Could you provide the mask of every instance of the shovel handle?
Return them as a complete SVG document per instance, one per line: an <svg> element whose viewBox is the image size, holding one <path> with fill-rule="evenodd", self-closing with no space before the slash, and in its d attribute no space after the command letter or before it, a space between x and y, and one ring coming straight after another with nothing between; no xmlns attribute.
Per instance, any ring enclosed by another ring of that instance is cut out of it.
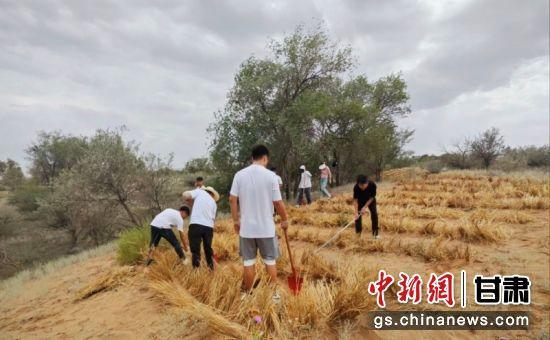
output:
<svg viewBox="0 0 550 340"><path fill-rule="evenodd" d="M288 239L287 233L287 229L283 229L285 238L285 241L287 248L289 256L291 267L293 274L294 277L296 277L296 272L294 264L294 262Z"/></svg>

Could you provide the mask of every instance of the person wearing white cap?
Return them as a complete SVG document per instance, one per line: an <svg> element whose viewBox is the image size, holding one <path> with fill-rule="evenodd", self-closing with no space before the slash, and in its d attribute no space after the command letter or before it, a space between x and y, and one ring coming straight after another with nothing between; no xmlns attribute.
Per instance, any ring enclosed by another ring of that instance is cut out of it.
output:
<svg viewBox="0 0 550 340"><path fill-rule="evenodd" d="M321 194L331 199L331 195L327 188L328 183L332 183L332 175L329 167L324 163L319 166L320 174L320 188Z"/></svg>
<svg viewBox="0 0 550 340"><path fill-rule="evenodd" d="M311 180L312 175L308 170L307 172L305 165L301 165L300 167L301 177L298 188L299 190L298 194L297 203L298 207L301 203L304 195L305 195L307 202L307 204L311 204L312 201L311 196L311 189L312 185Z"/></svg>
<svg viewBox="0 0 550 340"><path fill-rule="evenodd" d="M209 186L208 187L198 188L194 190L184 192L182 196L183 201L193 206L190 218L188 236L192 258L192 263L195 268L200 266L201 251L200 250L202 242L207 264L210 269L214 269L212 243L213 237L214 223L217 211L217 202L220 197L217 191L213 188Z"/></svg>

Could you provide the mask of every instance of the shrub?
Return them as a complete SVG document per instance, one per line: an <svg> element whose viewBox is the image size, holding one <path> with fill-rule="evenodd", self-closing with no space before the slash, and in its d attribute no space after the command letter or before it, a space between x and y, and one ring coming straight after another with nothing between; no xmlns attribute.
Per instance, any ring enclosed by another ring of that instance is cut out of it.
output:
<svg viewBox="0 0 550 340"><path fill-rule="evenodd" d="M443 164L441 161L437 160L434 160L426 162L425 166L424 166L427 171L432 174L440 173L441 172L443 168Z"/></svg>
<svg viewBox="0 0 550 340"><path fill-rule="evenodd" d="M30 212L36 211L39 207L39 202L45 195L48 190L44 187L31 184L28 184L21 187L12 193L8 199L9 203L17 207L20 211L25 213Z"/></svg>
<svg viewBox="0 0 550 340"><path fill-rule="evenodd" d="M15 225L21 217L20 216L16 209L10 206L0 206L0 238L10 236L13 232Z"/></svg>
<svg viewBox="0 0 550 340"><path fill-rule="evenodd" d="M122 265L133 265L138 263L142 258L143 251L147 250L150 238L149 226L141 226L143 227L132 228L124 231L120 234L118 242L117 260Z"/></svg>

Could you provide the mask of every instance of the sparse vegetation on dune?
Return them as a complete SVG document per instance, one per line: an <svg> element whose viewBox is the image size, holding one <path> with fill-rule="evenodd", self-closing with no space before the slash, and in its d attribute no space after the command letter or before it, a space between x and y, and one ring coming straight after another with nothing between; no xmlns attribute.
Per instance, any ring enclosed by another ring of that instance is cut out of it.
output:
<svg viewBox="0 0 550 340"><path fill-rule="evenodd" d="M124 266L115 269L106 273L102 275L98 278L85 287L78 291L75 299L80 300L88 298L91 296L103 291L112 289L121 284L136 274L135 269L129 266Z"/></svg>
<svg viewBox="0 0 550 340"><path fill-rule="evenodd" d="M376 308L374 297L368 293L368 284L375 279L378 269L369 264L369 260L382 254L410 257L423 266L438 268L458 263L470 263L473 258L478 259L479 246L499 245L510 239L511 230L510 226L531 223L539 210L513 210L501 207L509 200L516 202L532 196L535 201L542 199L546 189L535 187L547 184L533 180L521 182L523 186L509 186L503 199L492 199L490 207L464 208L477 202L463 199L475 195L487 203L490 196L496 190L488 180L466 174L458 181L454 177L442 174L424 174L416 179L379 191L379 209L382 238L378 240L371 239L368 234L370 223L368 214L364 218L365 231L362 237L357 237L352 226L318 254L314 251L353 217L352 199L349 194L339 195L330 200L319 200L310 206L288 208L292 223L288 235L296 250L295 255L299 273L304 279L300 294L294 296L286 288L286 277L290 275L289 260L281 237L281 256L278 261L279 283L270 283L263 270L258 270L259 283L252 293L243 297L240 289L242 273L238 252L238 237L228 216L216 220L213 248L219 263L212 273L204 266L196 270L182 265L173 250L162 240L153 264L141 276L139 270L126 264L141 265L150 239L148 226L127 230L119 236L117 257L118 263L124 265L103 273L95 280L76 292L75 302L139 279L146 279L146 285L157 294L160 300L182 311L199 317L211 329L225 337L234 338L321 338L354 329L358 316ZM456 195L441 190L452 181L463 185ZM472 186L466 182L487 181L473 193L468 191ZM277 289L281 295L280 303L275 303L271 297ZM428 204L398 204L412 200L422 200ZM523 196L512 197L514 190L522 190ZM467 202L467 204L448 204L455 195L456 202ZM423 303L414 308L421 309L427 308ZM502 183L517 183L503 178ZM347 261L350 256L361 261Z"/></svg>

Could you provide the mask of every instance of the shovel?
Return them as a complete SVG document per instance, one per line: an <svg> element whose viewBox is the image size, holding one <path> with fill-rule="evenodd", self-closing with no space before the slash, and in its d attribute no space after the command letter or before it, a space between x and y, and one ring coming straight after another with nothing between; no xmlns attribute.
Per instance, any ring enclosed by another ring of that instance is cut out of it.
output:
<svg viewBox="0 0 550 340"><path fill-rule="evenodd" d="M289 243L286 229L284 229L284 234L290 261L292 272L292 276L287 277L287 281L289 286L289 288L293 294L297 295L300 291L303 280L297 273L295 267L293 258Z"/></svg>

